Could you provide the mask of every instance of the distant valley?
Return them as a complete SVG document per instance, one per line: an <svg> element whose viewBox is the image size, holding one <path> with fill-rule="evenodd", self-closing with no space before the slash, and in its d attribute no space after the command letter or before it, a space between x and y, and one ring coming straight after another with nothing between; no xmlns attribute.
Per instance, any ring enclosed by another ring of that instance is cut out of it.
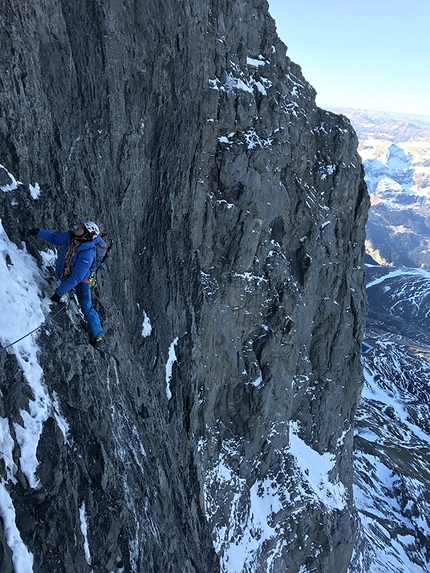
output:
<svg viewBox="0 0 430 573"><path fill-rule="evenodd" d="M349 573L424 573L430 571L430 494L428 489L430 460L429 452L430 436L430 324L428 318L430 298L430 273L424 270L367 265L366 270L369 307L365 341L363 348L364 387L356 418L355 445L355 480L354 495L361 522L361 543L357 547L357 559L352 562Z"/></svg>
<svg viewBox="0 0 430 573"><path fill-rule="evenodd" d="M347 109L333 109L337 113L341 113L349 118L359 137L359 153L362 158L365 171L365 176L372 203L368 218L366 249L368 253L377 263L385 265L400 265L430 270L430 118L426 121L416 117L406 117L375 112Z"/></svg>
<svg viewBox="0 0 430 573"><path fill-rule="evenodd" d="M364 386L359 408L356 415L354 495L361 522L361 537L348 573L422 573L430 571L430 495L428 491L430 459L429 453L430 433L430 179L430 121L357 110L332 110L349 118L359 136L359 152L362 158L372 205L367 225L366 258L366 276L368 303L366 330L362 351Z"/></svg>

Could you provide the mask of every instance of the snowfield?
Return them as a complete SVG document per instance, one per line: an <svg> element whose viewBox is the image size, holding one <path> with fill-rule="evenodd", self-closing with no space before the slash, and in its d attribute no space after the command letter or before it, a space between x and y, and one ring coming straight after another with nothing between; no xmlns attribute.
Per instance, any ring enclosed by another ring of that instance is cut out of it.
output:
<svg viewBox="0 0 430 573"><path fill-rule="evenodd" d="M424 573L430 571L430 494L428 486L430 482L430 331L428 319L430 288L430 273L419 269L376 267L368 267L369 315L366 338L369 347L363 357L365 381L361 402L356 416L354 497L361 521L361 546L357 545L356 552L349 573Z"/></svg>
<svg viewBox="0 0 430 573"><path fill-rule="evenodd" d="M33 394L33 399L29 400L28 410L21 410L22 425L16 423L12 426L8 419L0 418L0 452L8 472L8 480L0 483L0 511L5 527L6 539L13 554L13 561L16 573L28 573L32 571L33 557L23 543L15 523L15 510L8 490L16 481L15 475L18 469L12 460L13 449L18 448L20 452L19 461L21 470L27 478L30 487L37 488L39 484L36 474L38 463L36 453L44 422L55 412L57 420L62 424L62 428L67 427L67 422L63 421L53 403L43 382L43 372L38 362L37 329L46 321L50 308L50 299L42 294L48 290L48 283L33 258L25 249L19 249L8 239L0 220L0 300L2 300L2 319L0 326L1 351L15 354L24 376ZM17 340L32 331L32 333L13 344Z"/></svg>

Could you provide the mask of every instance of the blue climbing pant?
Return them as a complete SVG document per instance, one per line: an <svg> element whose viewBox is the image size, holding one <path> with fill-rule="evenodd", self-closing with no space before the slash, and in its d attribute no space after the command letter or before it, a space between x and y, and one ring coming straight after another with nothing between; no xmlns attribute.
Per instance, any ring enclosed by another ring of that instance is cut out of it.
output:
<svg viewBox="0 0 430 573"><path fill-rule="evenodd" d="M92 304L91 288L89 283L81 282L76 287L76 294L88 327L90 338L94 338L103 335L103 331L98 314Z"/></svg>

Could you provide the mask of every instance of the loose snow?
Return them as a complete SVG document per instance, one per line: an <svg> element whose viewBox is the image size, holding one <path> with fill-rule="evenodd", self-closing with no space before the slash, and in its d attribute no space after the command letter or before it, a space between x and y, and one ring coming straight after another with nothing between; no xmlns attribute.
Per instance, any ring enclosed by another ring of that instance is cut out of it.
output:
<svg viewBox="0 0 430 573"><path fill-rule="evenodd" d="M258 59L247 57L247 64L251 66L259 68L260 67L268 64L270 62L266 61L260 54L259 58L261 59Z"/></svg>
<svg viewBox="0 0 430 573"><path fill-rule="evenodd" d="M29 185L29 188L31 196L34 200L38 199L40 196L41 191L38 183L35 183L35 185Z"/></svg>
<svg viewBox="0 0 430 573"><path fill-rule="evenodd" d="M267 558L266 567L267 572L276 571L283 551L289 542L284 533L280 536L280 529L282 522L278 522L277 515L283 511L306 507L306 503L318 501L329 511L343 510L346 504L347 493L344 486L334 474L335 468L335 457L329 453L319 454L298 437L298 424L292 423L290 427L290 448L283 453L279 452L281 466L289 459L288 466L282 469L281 474L291 474L291 457L295 466L290 482L277 480L275 476L267 476L263 479L258 479L250 486L247 479L241 476L237 468L241 467L241 445L234 440L223 442L219 459L207 473L204 490L206 514L209 522L213 524L214 546L221 559L221 569L223 573L237 573L241 571L255 572L261 570L260 556L264 546ZM222 512L218 515L221 504L230 506L230 515L227 523L223 522ZM199 451L205 451L208 445L203 440L199 444ZM277 434L279 430L273 429L273 435ZM258 458L253 461L258 467ZM284 433L285 429L278 429Z"/></svg>
<svg viewBox="0 0 430 573"><path fill-rule="evenodd" d="M169 401L172 397L170 386L170 382L172 377L173 365L177 359L175 352L175 347L178 342L177 336L172 343L169 348L168 355L168 360L165 367L166 375L166 395Z"/></svg>
<svg viewBox="0 0 430 573"><path fill-rule="evenodd" d="M6 541L12 552L12 560L14 567L16 573L33 573L33 556L22 541L20 533L16 525L16 515L12 500L4 482L0 481L0 516L3 522L3 528Z"/></svg>
<svg viewBox="0 0 430 573"><path fill-rule="evenodd" d="M152 332L152 326L149 318L145 311L143 311L142 335L144 338L150 336Z"/></svg>
<svg viewBox="0 0 430 573"><path fill-rule="evenodd" d="M318 499L329 509L336 509L341 510L345 508L346 504L346 491L344 486L337 478L334 482L330 477L335 465L335 460L334 456L328 453L320 454L314 450L298 437L298 429L297 424L291 424L290 441L290 449L295 458L303 478Z"/></svg>
<svg viewBox="0 0 430 573"><path fill-rule="evenodd" d="M38 463L36 456L37 447L44 423L49 416L52 404L42 380L43 372L37 360L38 347L36 343L37 332L32 333L15 344L9 345L45 322L45 317L49 310L49 299L42 297L42 293L48 286L34 260L24 249L19 249L8 239L0 220L0 252L2 256L0 262L0 298L3 304L3 314L0 326L0 340L3 347L8 347L7 351L14 352L27 382L32 390L34 399L29 401L28 410L21 410L22 425L14 423L17 442L20 448L20 466L27 478L31 487L38 487L36 470Z"/></svg>
<svg viewBox="0 0 430 573"><path fill-rule="evenodd" d="M87 524L85 506L85 502L83 502L79 510L80 524L81 532L83 536L84 540L84 545L83 543L85 559L88 565L91 565L91 556L89 547L88 536L88 528Z"/></svg>
<svg viewBox="0 0 430 573"><path fill-rule="evenodd" d="M21 182L16 180L14 176L2 165L0 163L0 170L2 170L7 173L6 174L9 179L10 179L11 183L4 185L0 185L0 189L4 192L8 192L13 191L17 189L19 185L23 185L22 184Z"/></svg>
<svg viewBox="0 0 430 573"><path fill-rule="evenodd" d="M13 439L10 434L9 424L9 420L5 418L0 418L0 455L3 460L7 474L7 479L16 484L16 478L14 477L17 471L17 467L13 459L13 451L15 444Z"/></svg>

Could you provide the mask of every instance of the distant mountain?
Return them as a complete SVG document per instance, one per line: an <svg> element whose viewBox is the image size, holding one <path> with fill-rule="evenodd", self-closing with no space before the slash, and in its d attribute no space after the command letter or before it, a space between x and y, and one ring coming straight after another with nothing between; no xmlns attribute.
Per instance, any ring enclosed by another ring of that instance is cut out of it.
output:
<svg viewBox="0 0 430 573"><path fill-rule="evenodd" d="M430 273L422 270L367 265L366 269L369 309L362 360L364 365L365 385L356 418L354 494L362 528L361 546L357 546L357 555L351 564L350 573L422 573L430 571L430 493L428 487L430 479L430 386L430 323L428 317L430 301Z"/></svg>
<svg viewBox="0 0 430 573"><path fill-rule="evenodd" d="M360 140L364 140L373 138L380 139L390 139L394 142L398 142L407 141L415 137L424 138L430 138L430 116L421 116L394 114L383 112L365 110L349 108L331 108L332 111L344 115L349 118L357 133Z"/></svg>
<svg viewBox="0 0 430 573"><path fill-rule="evenodd" d="M407 117L361 110L339 110L333 110L349 118L359 137L359 152L362 158L372 205L366 230L367 259L373 263L366 265L367 292L369 305L363 349L364 387L356 417L355 446L354 494L361 524L361 543L356 544L356 551L348 573L424 573L430 571L430 496L428 485L430 478L430 390L429 386L430 372L430 248L430 118Z"/></svg>
<svg viewBox="0 0 430 573"><path fill-rule="evenodd" d="M372 203L367 226L367 250L376 261L382 264L391 264L418 267L430 270L430 117L426 123L423 118L402 116L361 110L336 109L336 113L341 113L349 118L359 137L359 152L362 158L365 171L365 177Z"/></svg>

